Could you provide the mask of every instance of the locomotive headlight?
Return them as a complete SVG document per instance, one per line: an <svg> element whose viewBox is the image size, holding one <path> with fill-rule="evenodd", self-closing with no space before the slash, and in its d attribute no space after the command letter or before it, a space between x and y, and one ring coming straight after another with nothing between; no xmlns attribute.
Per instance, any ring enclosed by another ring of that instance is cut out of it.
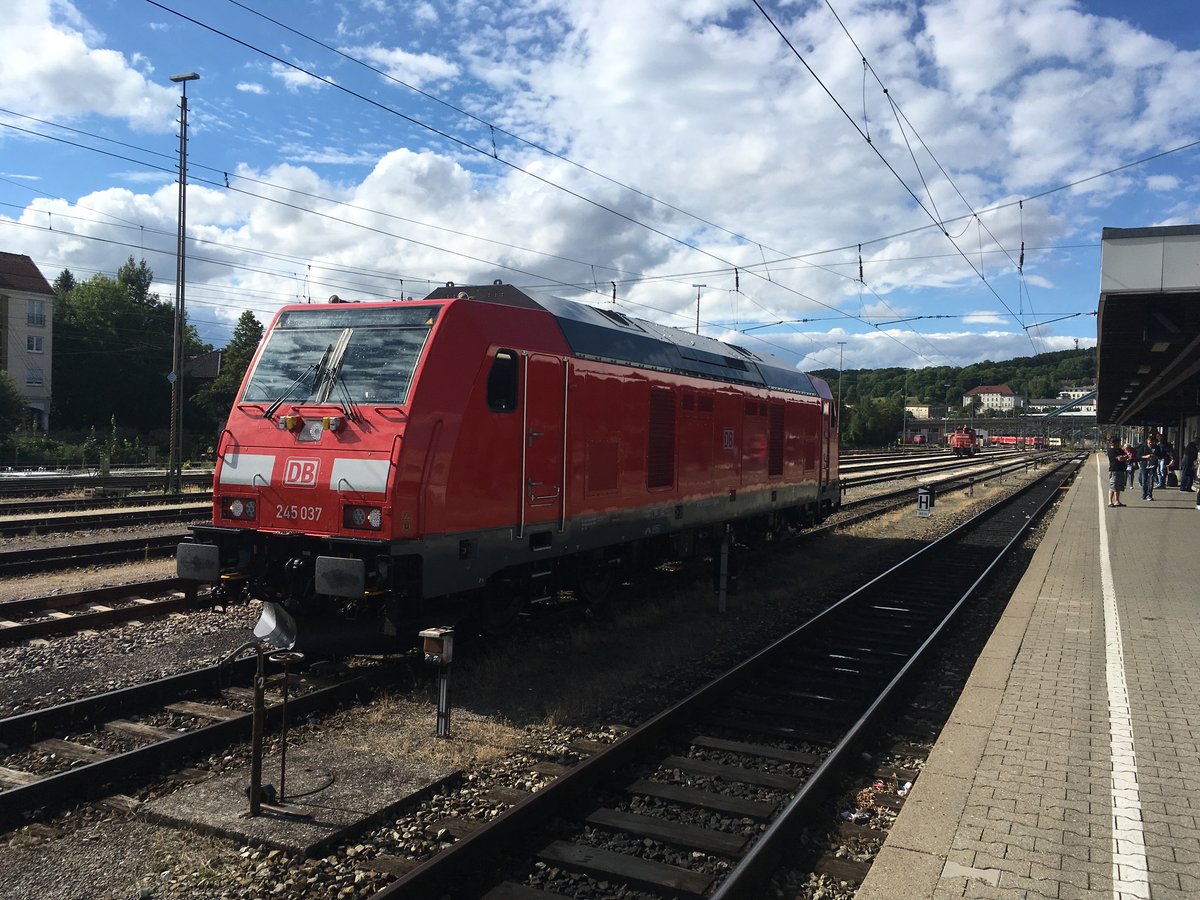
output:
<svg viewBox="0 0 1200 900"><path fill-rule="evenodd" d="M298 441L320 441L323 433L323 420L315 419L304 423L296 434Z"/></svg>
<svg viewBox="0 0 1200 900"><path fill-rule="evenodd" d="M346 527L367 530L380 530L382 523L382 511L380 507L353 505L349 505L344 508L343 522Z"/></svg>
<svg viewBox="0 0 1200 900"><path fill-rule="evenodd" d="M252 498L224 497L220 502L221 514L223 518L244 521L253 521L256 517L257 507L256 500Z"/></svg>

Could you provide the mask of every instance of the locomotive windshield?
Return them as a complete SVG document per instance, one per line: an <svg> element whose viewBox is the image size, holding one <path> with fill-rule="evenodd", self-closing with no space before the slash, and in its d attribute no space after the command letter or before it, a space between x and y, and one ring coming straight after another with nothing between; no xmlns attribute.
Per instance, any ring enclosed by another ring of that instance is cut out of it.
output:
<svg viewBox="0 0 1200 900"><path fill-rule="evenodd" d="M439 312L439 307L358 308L348 305L344 308L289 311L281 315L269 334L265 346L241 400L246 403L271 403L285 397L289 401L298 404L336 402L344 396L357 405L405 405L418 359Z"/></svg>

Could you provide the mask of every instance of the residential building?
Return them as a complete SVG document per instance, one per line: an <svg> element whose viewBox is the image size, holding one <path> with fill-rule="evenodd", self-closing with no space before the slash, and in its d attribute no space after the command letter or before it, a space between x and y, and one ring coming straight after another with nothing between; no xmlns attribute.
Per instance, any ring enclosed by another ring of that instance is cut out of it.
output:
<svg viewBox="0 0 1200 900"><path fill-rule="evenodd" d="M906 405L904 408L906 413L914 419L918 419L925 420L945 417L947 413L947 407L943 404L938 405L930 404L924 404L922 405Z"/></svg>
<svg viewBox="0 0 1200 900"><path fill-rule="evenodd" d="M53 289L29 257L0 251L0 367L15 383L18 391L25 400L29 423L44 433L48 430L52 391Z"/></svg>
<svg viewBox="0 0 1200 900"><path fill-rule="evenodd" d="M1070 405L1061 415L1070 416L1089 416L1094 417L1096 413L1096 404L1094 395L1082 402L1078 402L1083 398L1095 394L1095 387L1089 388L1066 388L1060 391L1058 398L1029 399L1025 405L1032 413L1044 415L1057 412Z"/></svg>
<svg viewBox="0 0 1200 900"><path fill-rule="evenodd" d="M1023 407L1025 403L1025 398L1019 395L1008 385L982 385L971 389L964 394L962 400L963 407L970 407L978 397L978 411L983 412L990 410L998 412L1008 412Z"/></svg>
<svg viewBox="0 0 1200 900"><path fill-rule="evenodd" d="M1068 385L1059 390L1059 397L1071 400L1076 400L1089 394L1097 391L1096 385L1094 385L1080 387Z"/></svg>

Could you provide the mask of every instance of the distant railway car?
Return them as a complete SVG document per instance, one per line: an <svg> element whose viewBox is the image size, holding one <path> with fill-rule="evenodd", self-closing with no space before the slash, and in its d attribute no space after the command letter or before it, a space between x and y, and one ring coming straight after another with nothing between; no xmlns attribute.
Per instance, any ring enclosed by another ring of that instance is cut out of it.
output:
<svg viewBox="0 0 1200 900"><path fill-rule="evenodd" d="M978 438L973 428L959 427L954 432L947 435L948 446L955 456L964 457L974 456L978 451Z"/></svg>
<svg viewBox="0 0 1200 900"><path fill-rule="evenodd" d="M997 445L1019 449L1042 449L1045 445L1046 439L1042 435L1026 436L1000 435L995 435L990 438L992 443Z"/></svg>
<svg viewBox="0 0 1200 900"><path fill-rule="evenodd" d="M212 520L177 549L180 577L215 582L223 594L265 601L264 616L313 646L311 635L347 631L350 650L394 642L413 619L446 620L451 607L472 606L486 627L502 627L531 602L570 589L588 601L601 598L621 565L687 555L732 528L740 537L765 539L820 519L839 506L838 441L833 398L827 384L768 356L605 309L527 293L501 283L437 289L422 301L314 304L284 307L273 320L244 381L218 445Z"/></svg>

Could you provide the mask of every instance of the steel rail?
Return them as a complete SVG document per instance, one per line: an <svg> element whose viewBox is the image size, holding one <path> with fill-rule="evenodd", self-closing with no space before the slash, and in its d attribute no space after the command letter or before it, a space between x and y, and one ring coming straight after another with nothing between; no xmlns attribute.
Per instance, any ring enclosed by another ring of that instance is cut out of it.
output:
<svg viewBox="0 0 1200 900"><path fill-rule="evenodd" d="M249 736L251 713L247 712L148 745L86 763L0 792L0 822L13 822L33 810L46 806L63 805L95 796L100 789L157 772L162 768ZM215 665L77 701L0 720L0 742L16 748L57 733L119 717L129 711L167 702L194 693L217 693L235 677L248 684L257 663L252 656L225 666ZM365 678L355 677L288 698L288 717L303 716L355 694L365 686ZM281 703L267 707L267 727L277 727L282 717Z"/></svg>
<svg viewBox="0 0 1200 900"><path fill-rule="evenodd" d="M20 599L0 602L0 645L33 638L74 632L191 608L199 606L198 583L176 577L85 590L71 593ZM35 616L41 613L75 610L81 607L89 608L69 615L43 618L32 621L18 621L23 617ZM129 605L110 608L107 604L123 602Z"/></svg>
<svg viewBox="0 0 1200 900"><path fill-rule="evenodd" d="M154 470L136 473L116 474L105 476L94 474L24 474L0 473L0 496L42 496L89 489L106 490L151 490L162 485L164 476L162 470ZM209 471L186 473L181 482L185 485L201 485L211 487L213 473Z"/></svg>
<svg viewBox="0 0 1200 900"><path fill-rule="evenodd" d="M167 557L173 555L179 542L187 536L185 532L159 536L117 541L105 541L53 547L23 547L10 550L0 551L0 573L13 574L76 566Z"/></svg>
<svg viewBox="0 0 1200 900"><path fill-rule="evenodd" d="M139 494L120 496L96 496L39 500L34 499L10 501L0 501L0 517L9 518L27 515L85 510L95 510L128 507L177 505L187 503L211 503L212 491L195 491L186 493L166 494Z"/></svg>
<svg viewBox="0 0 1200 900"><path fill-rule="evenodd" d="M195 521L202 519L211 522L212 502L173 505L150 509L127 509L116 511L79 512L71 516L53 517L40 516L32 518L0 520L0 536L34 535L108 528Z"/></svg>
<svg viewBox="0 0 1200 900"><path fill-rule="evenodd" d="M672 733L679 735L686 725L701 718L702 713L723 702L737 686L751 683L782 656L796 658L796 645L818 634L845 613L852 623L859 615L858 605L881 585L889 583L915 564L919 565L993 517L1000 515L1032 488L1028 485L1015 495L972 518L950 534L930 544L813 617L710 684L703 687L572 768L552 782L420 865L376 895L380 898L426 898L457 887L456 880L483 867L498 853L528 844L530 835L569 805L589 795L618 771L638 760L645 760L649 749L665 742ZM987 575L978 573L967 590L953 605L957 610ZM877 714L885 701L877 698L868 708L872 716ZM888 693L900 682L894 674L884 683ZM932 638L927 636L916 649L923 654ZM1022 531L1033 520L1020 515ZM902 673L910 672L914 663L904 663ZM993 559L985 569L991 572L999 559ZM753 863L747 871L757 873L760 863ZM826 772L833 771L833 764L820 767ZM1014 538L1005 543L1005 550L1013 545Z"/></svg>
<svg viewBox="0 0 1200 900"><path fill-rule="evenodd" d="M1010 538L947 611L944 616L859 717L784 808L713 893L712 900L752 900L762 896L764 887L800 836L820 802L828 796L864 738L876 722L887 710L888 704L922 661L926 654L958 616L963 607L1023 539L1033 524L1056 498L1059 488L1073 478L1079 464L1067 472L1060 483L1041 497L1034 510L1026 515ZM845 599L850 599L883 579L895 577L893 568ZM922 550L920 555L932 550L952 535L947 535ZM963 526L971 527L979 515Z"/></svg>

